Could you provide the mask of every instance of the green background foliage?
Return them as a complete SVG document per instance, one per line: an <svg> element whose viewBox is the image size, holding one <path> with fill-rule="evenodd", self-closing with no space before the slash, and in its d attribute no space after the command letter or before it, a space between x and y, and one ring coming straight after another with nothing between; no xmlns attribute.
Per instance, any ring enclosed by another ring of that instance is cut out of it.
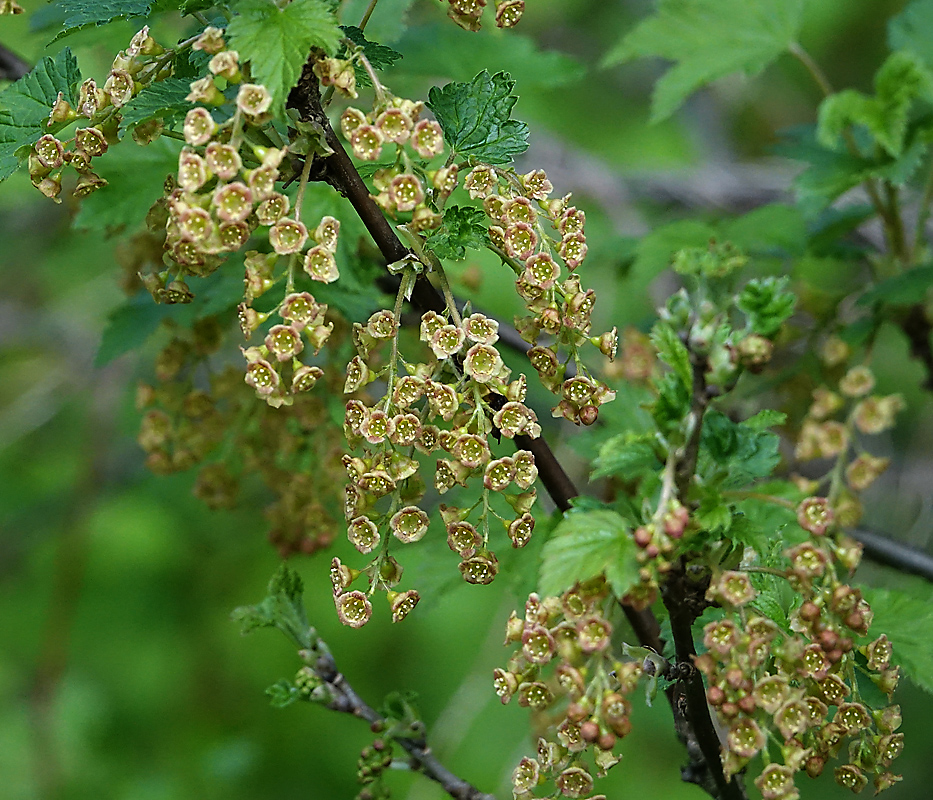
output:
<svg viewBox="0 0 933 800"><path fill-rule="evenodd" d="M228 617L232 608L259 600L279 560L264 538L261 489L248 486L245 511L208 513L191 495L192 476L154 477L143 470L131 384L149 375L164 306L107 318L122 303L113 243L104 234L140 221L177 156L176 143L163 140L147 148L121 148L101 161L111 192L95 195L82 207L50 205L17 174L0 188L0 614L0 767L4 798L156 800L353 797L356 755L372 738L358 721L301 704L273 710L264 689L297 669L293 652L281 637L260 630L245 640ZM628 204L620 186L637 186L647 171L696 168L723 159L762 158L774 150L775 131L812 120L818 95L797 63L781 58L753 82L730 78L687 99L697 81L680 73L692 59L712 78L736 69L758 73L798 34L837 84L880 96L871 74L884 59L883 20L904 6L894 0L821 0L800 11L800 2L783 2L781 23L751 44L727 46L705 27L673 40L643 21L645 6L597 0L534 0L516 32L465 33L441 18L436 3L381 0L366 35L405 54L385 75L396 93L425 98L429 87L506 69L516 82L514 118L529 122L532 170L536 145L557 142L591 171L569 187L572 176L552 174L558 194L573 189L587 214L590 254L582 270L599 291L598 320L646 327L667 286L659 277L673 248L704 245L712 235L726 236L760 257L763 274L781 274L787 253L797 256L792 280L809 298L829 302L860 284L839 252L819 250L821 231L857 222L857 210L814 221L783 204L765 206L735 221L714 206L688 212L656 198ZM437 575L445 547L434 529L408 559L424 599L415 614L397 627L381 612L367 628L349 633L334 616L327 572L330 554L294 562L306 581L308 613L357 690L375 706L393 690L416 690L434 750L456 773L505 797L509 770L529 748L525 710L500 706L491 690L491 671L503 661L502 630L540 558L553 560L559 539L541 552L543 524L529 554L503 560L503 577L486 589ZM932 472L931 399L920 390L921 372L896 332L886 327L879 335L874 366L884 390L905 392L909 408L883 446L908 469L867 496L869 522L899 539L929 547L930 517L917 490L917 476ZM629 792L674 799L700 796L678 778L682 754L662 703L650 711L636 702L633 735L622 744L623 762L601 789L611 798ZM110 59L136 29L127 21L98 29L81 4L24 2L51 25L65 20L84 74L103 79ZM891 800L926 797L933 778L929 696L906 682L899 692L908 747L898 765L906 780L886 794ZM605 409L606 428L561 446L561 457L591 459L598 451L597 474L655 466L648 445L618 465L623 435L643 398L632 395ZM929 638L914 636L928 615L905 627L908 611L885 594L886 587L906 587L924 602L930 590L882 568L865 565L859 577L877 587L873 599L909 645L902 657L930 667ZM709 446L709 469L738 458L773 459L773 433L744 424ZM457 274L483 273L475 304L509 319L512 278L488 259L470 254ZM909 48L929 65L931 3L919 3L892 29L892 43ZM37 64L52 33L30 29L26 18L0 18L0 40ZM825 155L797 183L819 209L838 191L838 161ZM932 283L929 268L877 287L868 302L892 303ZM442 792L419 777L398 773L389 778L401 799L434 800ZM604 54L612 64L640 54L678 60L651 97L660 61L601 69ZM692 1L695 12L756 14L759 4ZM285 52L261 77L291 81L303 58ZM805 799L848 796L830 781L800 781ZM67 91L77 82L70 62L59 60L51 85ZM0 173L7 171L22 140L0 142ZM788 382L812 365L803 351L783 375ZM37 123L26 108L9 107L18 125ZM243 51L258 55L251 28L241 31ZM170 39L185 32L168 20L159 33ZM203 298L224 308L223 286ZM585 188L594 173L611 185ZM529 401L542 410L547 400L533 391ZM349 0L358 19L367 3ZM363 288L348 300L366 306ZM578 576L552 574L555 585ZM332 554L352 552L343 540Z"/></svg>

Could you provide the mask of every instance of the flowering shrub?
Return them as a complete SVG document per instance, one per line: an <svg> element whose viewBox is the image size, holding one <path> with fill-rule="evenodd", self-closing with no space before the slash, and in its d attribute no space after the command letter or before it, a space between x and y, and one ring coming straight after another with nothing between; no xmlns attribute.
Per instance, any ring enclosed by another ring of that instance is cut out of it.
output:
<svg viewBox="0 0 933 800"><path fill-rule="evenodd" d="M914 654L911 636L899 637L893 610L918 601L854 585L863 494L890 465L871 438L894 427L904 398L879 391L870 363L874 333L883 322L897 324L933 376L924 235L931 195L925 191L910 243L898 201L933 139L927 114L933 75L904 16L891 23L896 50L879 69L875 95L833 90L797 41L802 3L785 0L757 14L741 0L665 2L606 55L607 64L653 54L680 62L658 84L654 114L668 116L697 87L732 71L757 72L785 51L799 58L826 92L809 152L814 162L799 180L801 212L818 220L824 249L827 207L845 190L863 184L873 209L836 225L845 234L873 213L883 223L885 247L863 260L882 264L855 304L871 310L853 324L843 302L815 304L783 272L761 254L784 246L778 233L765 234L763 247L711 234L664 248L675 286L650 324L624 318L601 328L585 212L537 165L514 165L528 145L529 127L512 116L520 87L505 71L432 87L425 98L395 95L386 76L404 54L366 37L374 0L357 28L344 18L346 5L319 0L252 0L232 4L164 3L116 56L106 77L82 79L69 48L47 58L0 96L0 142L7 176L21 165L39 192L55 201L106 195L108 183L95 169L111 150L170 143L173 167L137 233L128 283L160 304L193 306L156 359L152 381L139 386L140 444L157 474L198 469L193 491L211 508L235 508L243 481L258 475L269 489L269 539L283 557L319 553L344 536L356 552L345 558L323 553L330 574L310 590L331 593L339 622L356 630L380 615L396 623L418 615L419 589L405 575L406 557L424 538L445 540L450 553L435 564L470 584L487 585L503 573L504 554L547 537L528 566L537 587L506 623L506 654L489 691L531 710L538 743L512 772L513 797L598 797L598 779L620 762L618 742L633 732L632 704L664 694L691 762L683 775L714 798L794 799L803 773L815 779L828 769L844 788L884 790L900 779L892 765L904 745L894 694L902 668L929 689L931 664ZM235 612L246 627L277 626L295 643L302 665L295 678L270 688L274 702L311 701L367 719L378 738L360 754L360 800L388 796L384 775L398 749L454 797L487 797L436 761L413 706L400 700L379 714L357 695L304 615L299 578L283 565L265 602ZM451 276L479 252L489 254L514 288L514 320L497 319L454 294ZM559 424L579 431L593 457L591 478L605 480L599 500L581 497L548 441ZM442 0L448 17L466 31L517 26L526 10L524 0ZM153 36L157 15L178 11L190 33L175 44ZM86 5L63 31L112 20L109 4ZM684 32L704 13L716 22L707 42L690 44ZM787 361L806 347L815 352L805 377L789 376ZM794 391L782 397L766 388L794 377ZM752 54L722 55L744 41Z"/></svg>

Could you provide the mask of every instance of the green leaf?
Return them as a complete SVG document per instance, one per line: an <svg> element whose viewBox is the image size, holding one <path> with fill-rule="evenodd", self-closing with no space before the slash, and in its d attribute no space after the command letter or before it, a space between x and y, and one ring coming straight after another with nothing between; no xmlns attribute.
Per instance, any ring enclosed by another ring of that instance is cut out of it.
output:
<svg viewBox="0 0 933 800"><path fill-rule="evenodd" d="M288 706L300 699L301 695L298 689L289 680L281 679L274 684L270 686L265 690L265 694L270 697L270 705L274 708L283 708Z"/></svg>
<svg viewBox="0 0 933 800"><path fill-rule="evenodd" d="M774 336L789 317L793 314L797 299L792 292L786 290L788 277L769 277L762 279L753 279L744 286L736 301L737 307L747 315L749 325L754 333L767 337Z"/></svg>
<svg viewBox="0 0 933 800"><path fill-rule="evenodd" d="M391 66L397 61L403 57L401 53L391 48L366 39L361 30L353 26L340 26L342 30L348 39L361 48L366 58L374 69L383 70ZM355 81L358 87L371 87L372 82L367 71L360 63L354 62ZM347 51L346 46L341 46L338 57L346 57Z"/></svg>
<svg viewBox="0 0 933 800"><path fill-rule="evenodd" d="M128 103L121 110L120 135L139 124L155 118L161 118L165 127L169 128L192 108L193 104L185 99L190 92L190 80L172 77L152 84L144 88Z"/></svg>
<svg viewBox="0 0 933 800"><path fill-rule="evenodd" d="M676 62L657 83L652 100L652 121L657 122L669 117L695 89L731 73L740 72L752 76L762 71L794 42L800 29L804 0L660 0L657 13L641 22L605 55L602 65L610 66L637 58L657 56Z"/></svg>
<svg viewBox="0 0 933 800"><path fill-rule="evenodd" d="M54 5L55 11L63 17L63 28L52 41L53 42L79 30L94 26L101 26L113 21L138 17L147 17L152 13L153 0L58 0Z"/></svg>
<svg viewBox="0 0 933 800"><path fill-rule="evenodd" d="M577 583L586 581L604 572L614 593L619 597L624 596L638 580L638 563L636 557L636 546L629 533L629 524L617 513L610 510L582 510L572 509L565 514L543 549L540 588L542 594L550 596L559 595Z"/></svg>
<svg viewBox="0 0 933 800"><path fill-rule="evenodd" d="M793 255L802 254L805 248L807 231L804 218L800 210L793 206L776 203L763 206L732 220L727 220L722 226L720 238L751 254L766 253L776 250Z"/></svg>
<svg viewBox="0 0 933 800"><path fill-rule="evenodd" d="M912 269L881 281L867 290L857 301L857 305L869 305L880 303L897 306L910 305L923 302L927 292L933 284L933 266L928 265Z"/></svg>
<svg viewBox="0 0 933 800"><path fill-rule="evenodd" d="M874 638L884 633L893 645L892 659L916 685L933 694L933 636L929 635L933 627L933 592L926 586L915 595L894 589L879 589L864 587L862 591L874 614L869 635Z"/></svg>
<svg viewBox="0 0 933 800"><path fill-rule="evenodd" d="M266 599L256 605L239 607L232 612L232 619L240 623L243 635L261 627L276 627L292 640L298 647L308 649L312 648L316 640L316 633L309 627L302 599L303 585L300 576L283 562L268 584Z"/></svg>
<svg viewBox="0 0 933 800"><path fill-rule="evenodd" d="M500 72L491 76L485 69L469 83L450 83L442 88L431 87L427 105L434 113L443 130L445 140L458 155L472 157L479 161L491 164L506 164L528 148L528 127L525 123L510 119L511 112L518 98L512 94L514 82L508 73Z"/></svg>
<svg viewBox="0 0 933 800"><path fill-rule="evenodd" d="M757 421L736 424L716 409L711 409L705 414L701 436L701 460L700 469L711 481L716 470L711 470L710 460L720 468L718 482L719 488L738 488L771 475L780 460L779 437L772 432L762 429L763 425Z"/></svg>
<svg viewBox="0 0 933 800"><path fill-rule="evenodd" d="M372 10L372 14L366 27L367 33L374 38L382 42L395 43L406 30L408 21L408 10L415 0L380 0L375 6L374 11L370 8L371 0L342 0L341 5L341 18L347 20L361 20L367 11ZM407 54L407 48L400 48Z"/></svg>
<svg viewBox="0 0 933 800"><path fill-rule="evenodd" d="M266 86L273 97L273 110L281 114L288 93L296 84L312 48L318 48L332 56L337 50L342 34L330 5L323 0L295 0L281 9L271 0L241 0L236 6L237 15L231 21L226 30L226 35L230 48L238 51L241 61L250 61L253 80Z"/></svg>
<svg viewBox="0 0 933 800"><path fill-rule="evenodd" d="M612 437L605 441L593 463L594 467L591 479L613 476L627 481L639 477L644 473L656 471L661 465L653 445L654 438L653 434L641 435L634 435L630 433L623 433Z"/></svg>
<svg viewBox="0 0 933 800"><path fill-rule="evenodd" d="M54 57L45 57L26 75L0 92L0 180L6 179L18 168L20 161L17 151L33 144L49 130L46 126L50 112L60 92L71 105L76 105L76 88L81 79L76 60L69 48L65 48Z"/></svg>
<svg viewBox="0 0 933 800"><path fill-rule="evenodd" d="M426 245L439 259L464 260L467 249L482 250L489 242L486 222L487 218L484 212L476 208L468 206L452 206L445 210L442 225L427 238Z"/></svg>
<svg viewBox="0 0 933 800"><path fill-rule="evenodd" d="M94 367L102 367L124 354L140 347L159 327L162 321L171 315L172 307L155 303L148 292L141 292L120 305L110 313L94 361Z"/></svg>
<svg viewBox="0 0 933 800"><path fill-rule="evenodd" d="M732 511L730 506L719 492L707 488L702 493L699 506L694 514L694 518L700 528L712 532L720 531L724 532L728 531L732 523Z"/></svg>
<svg viewBox="0 0 933 800"><path fill-rule="evenodd" d="M693 386L693 372L690 362L689 352L677 334L669 324L658 321L652 329L650 337L652 342L657 350L659 358L669 365L682 383L689 388Z"/></svg>
<svg viewBox="0 0 933 800"><path fill-rule="evenodd" d="M915 0L906 6L901 13L891 18L888 24L888 41L891 51L908 50L924 61L928 67L933 68L933 38L929 35L933 27L933 0Z"/></svg>
<svg viewBox="0 0 933 800"><path fill-rule="evenodd" d="M876 96L872 97L851 89L833 94L820 104L817 139L828 148L841 148L842 135L852 126L864 126L878 144L892 157L899 157L904 150L910 109L915 98L930 97L933 78L917 56L907 51L900 51L891 54L879 70L875 79Z"/></svg>
<svg viewBox="0 0 933 800"><path fill-rule="evenodd" d="M771 427L784 424L787 418L787 414L771 409L763 409L743 422L742 425L753 430L764 430Z"/></svg>
<svg viewBox="0 0 933 800"><path fill-rule="evenodd" d="M638 287L645 286L659 274L671 265L673 256L677 252L692 247L707 247L716 234L715 229L706 223L694 220L682 220L660 226L641 239L636 248L636 257L630 269L631 276L638 280Z"/></svg>

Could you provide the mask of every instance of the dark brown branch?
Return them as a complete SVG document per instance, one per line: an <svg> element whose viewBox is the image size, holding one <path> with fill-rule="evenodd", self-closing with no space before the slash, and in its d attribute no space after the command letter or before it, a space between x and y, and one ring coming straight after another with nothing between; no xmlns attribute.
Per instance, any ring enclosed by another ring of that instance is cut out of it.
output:
<svg viewBox="0 0 933 800"><path fill-rule="evenodd" d="M928 581L933 582L933 556L925 552L900 542L892 540L882 534L862 529L855 529L848 533L863 545L863 554L875 562L894 568L901 572L917 575L924 578Z"/></svg>
<svg viewBox="0 0 933 800"><path fill-rule="evenodd" d="M4 80L15 81L27 74L31 69L30 64L0 43L0 80Z"/></svg>

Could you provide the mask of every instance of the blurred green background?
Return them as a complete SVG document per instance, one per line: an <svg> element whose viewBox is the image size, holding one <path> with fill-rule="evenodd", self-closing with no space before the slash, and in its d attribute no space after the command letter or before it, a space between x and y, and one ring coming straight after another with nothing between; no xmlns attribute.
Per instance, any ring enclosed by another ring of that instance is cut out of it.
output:
<svg viewBox="0 0 933 800"><path fill-rule="evenodd" d="M109 312L121 302L113 239L71 228L76 207L46 202L19 174L0 186L0 681L0 796L6 800L132 800L352 798L357 752L373 738L358 722L301 703L280 711L269 707L264 687L294 674L298 664L285 639L264 630L243 639L228 618L233 607L260 600L279 559L266 540L261 501L237 512L209 512L191 496L192 476L154 477L143 470L132 385L150 374L156 344L97 369L93 360ZM793 174L769 156L778 129L812 120L818 94L798 64L785 58L756 81L727 80L693 98L679 115L660 126L648 127L648 97L661 65L647 62L601 71L598 59L651 5L644 1L538 0L529 4L517 38L494 30L471 36L446 21L437 3L417 0L409 15L415 27L403 34L397 0L383 0L369 30L407 55L386 81L398 94L423 98L431 83L470 78L482 67L510 69L522 95L515 115L532 125L532 148L522 167L546 166L559 192L574 190L588 215L591 255L584 268L589 282L603 288L602 312L611 325L643 324L657 298L626 282L620 266L633 239L660 222L697 212L714 217L755 203L754 196ZM505 580L483 588L451 582L448 591L428 592L418 611L401 626L390 626L382 608L360 632L340 627L333 612L327 575L330 553L292 561L306 579L309 614L357 690L375 706L389 690L416 690L435 752L458 774L505 798L512 766L531 748L524 709L499 706L491 688L491 670L506 660L501 641L507 613L520 602ZM883 339L880 378L887 391L903 390L911 406L887 445L906 471L873 498L868 513L875 526L922 547L930 544L931 404L900 338ZM866 89L885 52L884 20L904 4L890 0L822 0L812 3L803 41L837 84ZM636 703L635 731L622 745L624 761L599 788L610 797L700 798L702 792L678 780L682 754L663 703L651 711ZM926 719L933 711L931 700L906 683L899 692L908 743L898 766L906 780L886 795L892 799L931 797L933 744ZM99 78L135 30L128 22L70 37L85 74ZM0 41L34 64L43 54L50 33L32 31L26 16L0 18ZM398 798L429 800L443 794L428 781L400 772L391 779ZM838 798L845 794L828 779L799 781L804 798ZM483 303L507 317L510 313L490 279L479 294ZM887 570L867 567L864 578L880 585L901 580ZM715 169L739 176L731 194L715 181ZM348 0L348 21L359 17L366 2ZM167 40L183 29L170 19L159 28ZM414 547L406 565L417 573L419 556ZM536 47L566 54L542 57ZM332 553L350 552L344 541ZM28 12L46 5L26 2Z"/></svg>

